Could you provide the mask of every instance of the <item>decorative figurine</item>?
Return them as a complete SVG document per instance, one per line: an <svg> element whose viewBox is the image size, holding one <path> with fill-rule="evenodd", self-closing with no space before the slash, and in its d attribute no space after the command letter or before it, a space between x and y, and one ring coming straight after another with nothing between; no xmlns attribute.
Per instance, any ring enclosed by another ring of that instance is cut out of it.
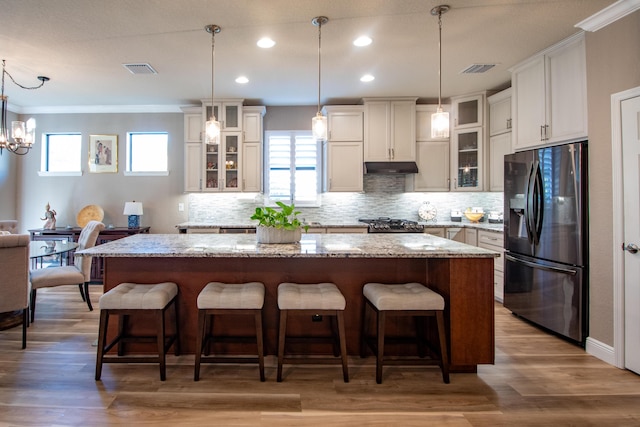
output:
<svg viewBox="0 0 640 427"><path fill-rule="evenodd" d="M51 210L50 207L49 203L47 203L46 208L45 217L40 219L45 221L45 224L43 225L43 229L50 229L54 230L56 227L56 220L55 215L57 215L57 212L55 210Z"/></svg>

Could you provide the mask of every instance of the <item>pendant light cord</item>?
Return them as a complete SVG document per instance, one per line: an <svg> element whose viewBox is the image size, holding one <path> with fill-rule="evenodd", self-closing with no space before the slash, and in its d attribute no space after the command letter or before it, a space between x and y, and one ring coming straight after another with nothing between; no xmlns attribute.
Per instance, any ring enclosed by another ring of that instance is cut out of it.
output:
<svg viewBox="0 0 640 427"><path fill-rule="evenodd" d="M212 66L211 81L211 104L212 102L211 111L211 117L215 118L214 111L214 105L213 107L214 99L214 81L215 59L215 29L211 32L212 36L212 57L211 62Z"/></svg>
<svg viewBox="0 0 640 427"><path fill-rule="evenodd" d="M439 37L439 46L438 44L439 50L439 102L438 107L440 110L441 106L441 102L442 80L442 74L441 76L442 70L442 22L441 18L442 14L442 11L439 11L438 14Z"/></svg>
<svg viewBox="0 0 640 427"><path fill-rule="evenodd" d="M321 85L321 34L322 22L321 18L318 22L318 106L317 110L319 114L320 111L320 107Z"/></svg>

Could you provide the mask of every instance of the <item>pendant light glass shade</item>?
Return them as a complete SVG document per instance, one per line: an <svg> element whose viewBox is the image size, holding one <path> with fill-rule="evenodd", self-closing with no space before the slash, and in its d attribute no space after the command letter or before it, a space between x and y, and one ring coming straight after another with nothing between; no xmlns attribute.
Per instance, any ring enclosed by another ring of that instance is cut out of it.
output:
<svg viewBox="0 0 640 427"><path fill-rule="evenodd" d="M442 14L447 12L450 8L447 4L434 7L431 11L431 15L438 16L439 36L439 42L438 46L439 50L439 68L438 72L439 82L439 88L438 107L436 113L432 114L431 121L431 138L449 138L449 132L450 123L449 118L449 113L443 111L441 103L442 73L442 23L441 18Z"/></svg>
<svg viewBox="0 0 640 427"><path fill-rule="evenodd" d="M205 124L205 143L207 144L214 145L219 144L221 127L220 123L215 116L215 110L213 105L214 99L214 82L215 60L215 35L221 31L220 27L216 25L206 25L205 30L212 35L211 62L211 100L212 104L211 109L211 115Z"/></svg>
<svg viewBox="0 0 640 427"><path fill-rule="evenodd" d="M327 117L323 116L321 112L318 112L316 116L312 120L312 131L314 139L319 140L325 140L327 137Z"/></svg>
<svg viewBox="0 0 640 427"><path fill-rule="evenodd" d="M323 116L320 107L321 77L321 27L328 22L328 18L324 16L319 16L312 19L312 24L318 27L318 97L317 114L312 120L312 134L314 139L318 141L327 139L327 118Z"/></svg>
<svg viewBox="0 0 640 427"><path fill-rule="evenodd" d="M434 112L431 117L431 138L449 138L449 113L444 111L439 106L435 114Z"/></svg>

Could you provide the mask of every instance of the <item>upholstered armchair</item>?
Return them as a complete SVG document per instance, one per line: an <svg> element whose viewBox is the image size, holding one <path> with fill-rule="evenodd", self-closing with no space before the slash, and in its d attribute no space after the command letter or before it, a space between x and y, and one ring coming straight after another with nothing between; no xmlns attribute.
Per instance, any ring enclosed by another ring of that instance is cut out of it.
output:
<svg viewBox="0 0 640 427"><path fill-rule="evenodd" d="M36 300L37 290L41 288L76 284L80 286L81 292L88 306L90 311L93 310L88 289L91 275L91 271L92 257L83 257L75 255L74 260L74 265L36 269L31 271L31 320L33 323L35 316ZM78 241L79 245L77 251L95 246L99 234L104 228L104 224L97 221L90 221L83 229L80 234Z"/></svg>
<svg viewBox="0 0 640 427"><path fill-rule="evenodd" d="M29 235L13 234L0 235L0 258L3 264L2 274L0 274L0 312L6 312L20 310L22 311L22 349L26 348L26 333L28 322L29 298L29 243L30 239Z"/></svg>
<svg viewBox="0 0 640 427"><path fill-rule="evenodd" d="M7 232L10 234L17 234L18 232L18 221L16 220L0 220L0 235L5 233L1 233L3 232Z"/></svg>

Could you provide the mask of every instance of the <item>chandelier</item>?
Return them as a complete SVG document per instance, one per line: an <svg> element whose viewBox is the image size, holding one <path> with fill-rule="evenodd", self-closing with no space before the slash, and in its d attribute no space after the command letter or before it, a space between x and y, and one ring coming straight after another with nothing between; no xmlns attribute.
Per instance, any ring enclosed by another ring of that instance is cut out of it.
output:
<svg viewBox="0 0 640 427"><path fill-rule="evenodd" d="M21 88L30 90L37 89L43 86L45 82L51 80L47 77L41 75L36 78L41 81L40 85L32 87L26 87L16 82L9 72L6 71L5 64L6 60L2 59L2 66L1 91L0 140L0 155L2 155L4 149L18 155L26 155L32 147L35 141L35 119L31 118L26 122L22 121L11 121L11 139L9 139L9 133L7 117L8 107L8 98L5 94L5 75L9 77L14 83Z"/></svg>

